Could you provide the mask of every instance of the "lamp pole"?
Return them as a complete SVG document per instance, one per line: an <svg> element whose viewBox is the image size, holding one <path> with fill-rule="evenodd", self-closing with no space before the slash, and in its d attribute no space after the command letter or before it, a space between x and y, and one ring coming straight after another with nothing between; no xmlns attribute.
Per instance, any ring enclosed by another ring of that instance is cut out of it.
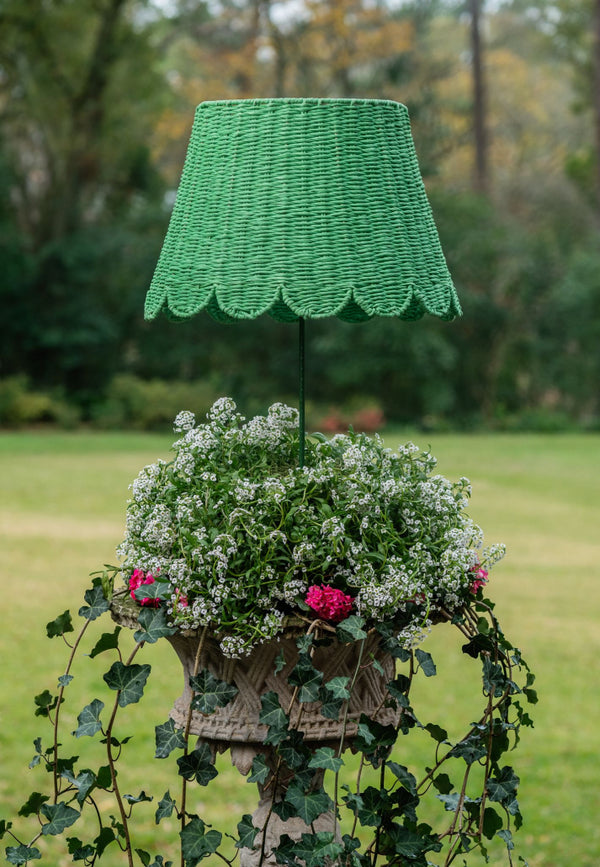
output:
<svg viewBox="0 0 600 867"><path fill-rule="evenodd" d="M302 469L304 465L305 447L305 348L305 318L300 316L299 320L299 465Z"/></svg>

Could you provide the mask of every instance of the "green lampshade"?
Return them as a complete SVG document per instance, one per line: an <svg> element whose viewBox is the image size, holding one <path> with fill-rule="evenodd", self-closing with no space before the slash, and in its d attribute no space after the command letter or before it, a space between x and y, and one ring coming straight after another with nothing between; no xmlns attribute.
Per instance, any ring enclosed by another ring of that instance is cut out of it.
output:
<svg viewBox="0 0 600 867"><path fill-rule="evenodd" d="M388 100L326 99L265 99L204 102L198 106L182 176L167 234L146 301L145 316L151 320L162 311L179 320L205 310L220 321L251 319L266 313L281 321L334 316L353 322L376 316L393 316L409 320L418 319L426 312L448 320L460 314L460 305L447 267L418 166L406 106Z"/></svg>

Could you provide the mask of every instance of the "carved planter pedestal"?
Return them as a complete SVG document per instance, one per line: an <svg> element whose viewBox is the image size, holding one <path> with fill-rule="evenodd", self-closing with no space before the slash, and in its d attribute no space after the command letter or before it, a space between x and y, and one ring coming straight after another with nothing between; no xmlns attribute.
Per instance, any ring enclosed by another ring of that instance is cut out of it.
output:
<svg viewBox="0 0 600 867"><path fill-rule="evenodd" d="M268 728L259 722L262 695L271 691L277 693L281 707L287 711L292 701L293 689L286 680L299 659L296 640L305 630L303 622L290 619L285 631L276 638L254 649L250 656L240 659L224 658L215 637L206 635L200 651L198 670L208 669L217 679L235 684L239 692L228 705L207 716L193 710L190 732L219 752L230 751L232 763L244 776L248 774L255 756L263 753L270 768L275 768L274 750L264 743ZM359 670L349 703L344 736L344 749L351 748L361 714L375 715L378 722L385 725L398 725L399 711L385 707L385 685L396 676L393 658L380 650L378 635L367 637L363 655L363 667ZM298 840L303 833L315 831L334 831L334 812L322 814L310 827L297 817L283 821L274 812L269 815L272 802L285 799L287 785L285 778L277 777L277 786L273 776L259 787L260 801L253 815L254 826L262 830L268 817L264 847L260 832L255 841L255 848L240 850L240 867L274 867L276 860L268 855L284 833ZM330 746L339 750L343 729L342 720L332 720L320 715L320 702L299 704L295 701L289 724L303 733L305 742L311 747ZM177 633L167 638L181 661L184 672L184 689L169 714L179 727L185 727L193 694L188 681L193 674L201 638L199 633ZM354 677L359 660L358 643L342 644L334 638L331 644L314 649L313 665L324 674L324 683L337 676ZM124 599L112 603L112 617L122 625L137 629L136 610ZM285 666L276 674L276 660L283 651ZM312 781L315 788L322 784L323 774L320 770ZM369 663L374 657L384 671L383 675ZM260 862L262 848L266 855Z"/></svg>

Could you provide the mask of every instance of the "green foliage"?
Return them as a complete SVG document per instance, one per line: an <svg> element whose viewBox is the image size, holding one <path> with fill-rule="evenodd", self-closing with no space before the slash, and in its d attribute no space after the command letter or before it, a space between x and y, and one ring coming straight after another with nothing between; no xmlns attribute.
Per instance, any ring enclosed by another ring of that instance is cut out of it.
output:
<svg viewBox="0 0 600 867"><path fill-rule="evenodd" d="M213 763L210 746L206 743L202 743L199 747L177 759L177 763L179 770L179 774L186 780L194 780L200 785L205 786L217 775L217 771Z"/></svg>
<svg viewBox="0 0 600 867"><path fill-rule="evenodd" d="M41 826L42 834L55 836L63 833L69 827L76 822L80 815L78 811L63 802L53 804L46 803L42 804L39 812L49 821Z"/></svg>
<svg viewBox="0 0 600 867"><path fill-rule="evenodd" d="M466 478L454 483L435 472L436 458L409 443L392 452L380 439L352 432L329 439L319 434L305 441L305 465L298 466L299 431L297 410L279 403L269 407L267 414L245 420L230 398L221 398L211 407L206 422L197 423L191 411L180 411L175 420L174 459L146 465L133 483L125 536L119 548L122 575L138 601L163 602L170 624L186 630L210 626L221 631L220 648L228 658L247 654L260 642L280 634L286 613L294 609L333 623L340 643L353 643L367 637L367 629L399 613L405 622L394 634L399 646L410 644L437 611L450 611L473 596L475 573L481 567L484 575L503 555L503 545L483 546L483 533L465 513L471 489ZM318 700L323 676L312 666L310 642L306 638L289 677L302 703ZM417 660L428 676L436 672L427 654L419 650ZM196 697L196 708L206 713ZM153 615L143 614L145 624Z"/></svg>
<svg viewBox="0 0 600 867"><path fill-rule="evenodd" d="M4 0L0 25L2 82L0 160L0 302L4 314L0 364L0 426L21 426L46 422L72 427L82 418L104 427L163 428L174 414L173 403L202 411L220 393L233 393L247 412L258 412L275 396L287 399L297 391L294 331L267 318L231 327L201 316L188 323L142 323L142 306L166 227L165 191L175 188L191 120L188 94L181 90L183 80L202 98L213 94L213 76L222 84L224 97L272 95L274 84L286 95L309 90L394 98L409 105L420 162L447 258L465 310L463 322L408 324L379 319L355 327L333 320L308 322L308 390L319 424L373 410L393 421L438 428L486 424L514 430L598 424L593 318L587 315L598 294L591 267L586 276L572 263L598 253L593 176L598 157L593 135L593 25L591 1L513 2L486 6L493 190L489 200L469 194L471 163L469 103L461 58L468 44L467 28L449 3L382 4L372 16L354 12L352 31L337 32L345 20L318 2L307 21L290 10L283 29L263 9L256 21L247 2L232 16L230 5L173 3L166 7L128 0L114 4ZM345 46L341 56L318 45L326 32ZM566 340L560 327L564 303L572 307ZM578 311L573 300L581 284L588 299ZM268 48L258 57L252 48L257 37Z"/></svg>
<svg viewBox="0 0 600 867"><path fill-rule="evenodd" d="M216 852L221 842L222 836L220 832L213 830L206 831L204 823L199 818L195 817L182 829L181 834L182 853L186 866L193 867L210 854Z"/></svg>
<svg viewBox="0 0 600 867"><path fill-rule="evenodd" d="M104 703L97 699L95 699L82 710L77 719L78 726L74 733L75 737L92 736L102 729L102 724L100 720L100 713L104 707Z"/></svg>
<svg viewBox="0 0 600 867"><path fill-rule="evenodd" d="M135 664L125 665L117 660L104 675L104 680L110 688L118 692L118 702L121 708L140 700L143 694L143 690L151 670L149 665L141 665Z"/></svg>
<svg viewBox="0 0 600 867"><path fill-rule="evenodd" d="M387 705L399 708L398 725L382 725L374 715L362 715L350 743L361 758L354 788L340 784L340 774L346 770L345 735L339 747L307 744L300 726L304 701L321 702L322 711L335 702L344 714L361 665L367 664L362 648L370 635L379 633L382 646L393 648L398 623L391 619L366 633L364 620L357 618L339 638L357 644L357 670L353 677L333 676L326 680L314 664L313 651L326 637L314 623L298 640L299 658L286 679L294 697L287 711L274 690L261 697L260 722L269 728L263 751L255 757L249 779L275 791L284 779L283 796L272 803L272 809L283 821L295 817L309 827L326 812L334 816L334 831L311 831L294 840L284 833L274 853L278 863L292 867L334 865L358 867L405 863L425 867L431 854L442 851L446 863L476 850L485 858L487 842L496 839L504 842L508 864L513 864L513 833L522 823L517 797L521 779L502 759L518 743L520 727L532 725L520 704L537 702L533 676L517 649L504 637L489 601L480 596L445 619L462 633L464 657L480 662L484 708L462 737L454 740L437 721L408 725L407 718L415 719L408 699L415 677L435 678L438 671L431 654L418 649L403 651L403 668L387 686ZM22 840L5 819L0 822L0 833L14 842L5 849L10 864L25 865L42 857L35 844L39 836L59 837L80 819L81 812L91 808L101 823L96 838L85 843L76 836L67 839L71 860L93 863L115 842L131 857L135 852L144 867L165 867L172 862L136 847L134 813L139 804L153 800L149 793L121 794L116 767L128 738L116 733L117 711L140 700L152 666L132 662L143 646L148 616L158 610L139 608L139 617L146 626L136 632L136 648L124 664L119 647L120 629L104 633L95 645L95 657L111 652L118 656L103 677L107 687L116 693L101 723L104 702L96 698L80 712L74 737L105 735L94 741L103 756L96 770L75 767L79 758L62 755L61 700L46 690L35 699L53 729L52 745L44 749L41 738L36 739L33 765L42 765L54 781L47 793L33 791L18 813L40 823L31 841ZM209 786L217 774L209 742L201 742L192 750L187 727L178 728L171 719L156 727L156 758L165 759L177 752L176 765L182 784L182 802L165 792L154 813L156 825L176 815L180 823L181 856L186 867L193 867L214 854L231 866L234 861L223 844L226 839L233 840L235 850L256 848L260 830L246 813L237 823L237 836L224 834L184 809L188 785ZM236 698L237 688L202 668L190 681L192 696L188 710L210 715ZM429 733L435 748L430 762L417 776L389 756L400 733L422 729ZM441 803L445 817L435 831L418 817L429 792ZM99 611L98 584L89 591L80 613L84 623L74 642L77 649L90 623L89 611ZM353 832L342 835L336 830L343 810L353 819ZM51 622L50 637L72 621L64 613ZM378 775L379 785L361 781L369 766ZM319 782L324 771L335 781L332 790ZM63 677L70 677L73 654Z"/></svg>
<svg viewBox="0 0 600 867"><path fill-rule="evenodd" d="M33 389L27 376L22 374L0 380L0 427L7 428L18 428L45 423L55 424L64 428L72 428L78 424L80 414L76 406L66 400L58 391L50 392Z"/></svg>
<svg viewBox="0 0 600 867"><path fill-rule="evenodd" d="M185 748L186 742L183 731L176 728L173 720L169 719L163 724L156 726L155 731L156 747L155 758L167 758L173 750Z"/></svg>
<svg viewBox="0 0 600 867"><path fill-rule="evenodd" d="M182 407L187 407L201 415L207 412L218 395L213 385L209 381L199 380L190 382L172 381L155 378L145 380L131 374L120 374L113 379L106 389L104 399L93 408L93 421L99 428L128 428L140 430L167 430L171 428L173 418Z"/></svg>

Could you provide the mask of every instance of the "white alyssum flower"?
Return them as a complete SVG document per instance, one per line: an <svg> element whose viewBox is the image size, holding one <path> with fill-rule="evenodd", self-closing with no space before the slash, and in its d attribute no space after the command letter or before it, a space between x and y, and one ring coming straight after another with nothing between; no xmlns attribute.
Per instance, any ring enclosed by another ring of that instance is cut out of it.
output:
<svg viewBox="0 0 600 867"><path fill-rule="evenodd" d="M180 412L175 420L174 459L145 466L131 486L132 496L127 509L125 536L118 550L125 579L136 569L166 578L170 584L169 622L184 630L207 626L221 637L221 649L229 656L239 656L281 631L287 613L298 611L310 587L326 585L352 597L354 610L372 623L392 621L406 646L414 646L429 629L429 613L438 610L453 611L472 598L474 576L479 569L489 570L505 553L502 545L483 547L483 531L465 514L471 488L466 478L454 483L436 473L436 459L410 442L392 452L379 438L353 433L307 439L305 467L298 467L298 412L282 404L272 405L267 414L245 421L229 397L216 402L202 424L189 411Z"/></svg>

